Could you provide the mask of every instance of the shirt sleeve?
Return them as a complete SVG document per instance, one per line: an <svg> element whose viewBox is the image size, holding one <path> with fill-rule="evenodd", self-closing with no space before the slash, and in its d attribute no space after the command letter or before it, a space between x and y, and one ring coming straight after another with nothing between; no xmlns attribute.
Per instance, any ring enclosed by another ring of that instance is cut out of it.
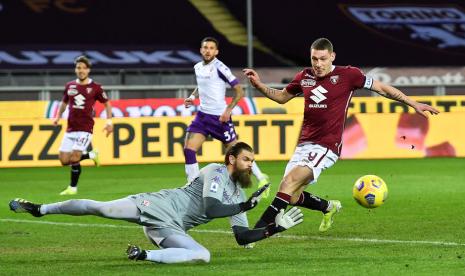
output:
<svg viewBox="0 0 465 276"><path fill-rule="evenodd" d="M203 197L211 197L217 199L222 202L223 193L225 186L225 181L228 181L228 179L224 179L224 171L227 168L221 167L210 167L205 173L204 178L203 193Z"/></svg>
<svg viewBox="0 0 465 276"><path fill-rule="evenodd" d="M68 103L69 102L68 89L68 85L66 85L64 89L63 97L62 100L64 103Z"/></svg>
<svg viewBox="0 0 465 276"><path fill-rule="evenodd" d="M217 69L218 75L223 81L227 83L232 87L233 87L239 83L239 82L236 77L232 74L231 70L225 65L221 63L217 65Z"/></svg>
<svg viewBox="0 0 465 276"><path fill-rule="evenodd" d="M358 89L363 88L370 90L372 86L373 82L373 78L365 75L362 70L356 67L349 67L350 71L350 78L354 89Z"/></svg>
<svg viewBox="0 0 465 276"><path fill-rule="evenodd" d="M96 94L96 98L99 102L104 103L108 101L108 97L106 93L100 85L99 84L98 89Z"/></svg>
<svg viewBox="0 0 465 276"><path fill-rule="evenodd" d="M246 227L248 228L249 226L247 216L245 212L235 215L230 217L230 223L231 227L236 226ZM244 190L241 189L241 197L240 201L242 202L246 201L246 196Z"/></svg>
<svg viewBox="0 0 465 276"><path fill-rule="evenodd" d="M248 228L249 226L247 216L245 212L235 215L230 217L230 223L231 227L236 226L246 227Z"/></svg>
<svg viewBox="0 0 465 276"><path fill-rule="evenodd" d="M286 87L286 91L290 93L290 94L297 95L303 93L303 92L300 85L302 73L304 71L300 71L302 72L297 73L294 78Z"/></svg>

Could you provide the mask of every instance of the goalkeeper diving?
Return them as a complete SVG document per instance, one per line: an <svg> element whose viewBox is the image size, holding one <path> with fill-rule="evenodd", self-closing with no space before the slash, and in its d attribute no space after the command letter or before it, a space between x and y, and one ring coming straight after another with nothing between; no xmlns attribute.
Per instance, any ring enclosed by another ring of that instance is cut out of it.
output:
<svg viewBox="0 0 465 276"><path fill-rule="evenodd" d="M160 250L145 250L136 245L129 245L126 252L129 259L134 260L145 260L160 263L176 263L193 261L210 262L210 251L194 240L187 232L191 228L208 222L215 218L228 217L236 240L239 245L246 245L266 238L295 226L303 221L303 216L300 210L294 207L286 213L281 209L274 222L262 228L249 229L246 213L257 205L263 193L268 189L270 185L265 185L255 192L247 199L243 189L252 186L251 169L254 158L253 150L248 144L240 142L227 149L224 165L213 163L206 166L201 170L199 176L181 188L163 190L153 193L142 193L111 201L103 202L86 199L79 199L47 204L36 204L23 199L17 199L10 201L9 205L11 210L17 213L29 213L36 217L54 214L64 214L76 216L85 215L93 215L113 219L124 220L142 225L146 237Z"/></svg>

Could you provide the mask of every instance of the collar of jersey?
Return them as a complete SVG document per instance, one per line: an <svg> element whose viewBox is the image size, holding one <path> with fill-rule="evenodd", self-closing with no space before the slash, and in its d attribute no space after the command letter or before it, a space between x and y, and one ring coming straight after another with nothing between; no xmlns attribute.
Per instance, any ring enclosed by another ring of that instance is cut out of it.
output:
<svg viewBox="0 0 465 276"><path fill-rule="evenodd" d="M79 85L89 85L94 81L90 78L89 77L89 82L86 84L81 84L78 78L77 80L76 78L75 82Z"/></svg>
<svg viewBox="0 0 465 276"><path fill-rule="evenodd" d="M213 62L217 60L216 56L215 58L208 63L204 63L206 62L204 60L202 63L203 66L207 66L213 64Z"/></svg>

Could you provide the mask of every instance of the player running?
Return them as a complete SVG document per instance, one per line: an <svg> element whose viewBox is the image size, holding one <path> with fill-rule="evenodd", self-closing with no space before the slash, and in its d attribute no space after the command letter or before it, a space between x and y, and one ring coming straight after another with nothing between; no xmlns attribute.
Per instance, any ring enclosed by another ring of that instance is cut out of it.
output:
<svg viewBox="0 0 465 276"><path fill-rule="evenodd" d="M80 56L75 61L75 71L77 79L66 84L62 101L53 123L57 125L68 105L68 125L59 150L59 158L63 166L71 165L71 180L69 186L59 195L72 195L77 194L77 187L81 169L80 160L92 159L97 166L99 166L99 157L97 151L92 151L85 153L92 140L92 136L94 123L93 116L93 107L96 101L103 103L106 111L107 119L104 129L107 133L107 138L113 130L111 119L112 118L111 105L106 94L100 85L89 78L91 64L89 59L84 56Z"/></svg>
<svg viewBox="0 0 465 276"><path fill-rule="evenodd" d="M188 181L192 181L199 173L199 166L195 155L209 135L223 143L226 149L237 142L235 129L231 117L232 111L243 96L244 92L236 77L232 74L231 70L222 62L215 57L219 54L218 46L218 42L215 38L207 37L201 41L201 47L200 52L202 56L203 60L194 66L197 83L197 87L191 95L184 102L186 107L193 105L194 98L199 95L200 103L199 110L194 119L187 129L184 147L185 165L185 169ZM261 187L269 183L269 177L262 173L256 163L254 162L251 170L259 182L257 186ZM226 88L226 84L230 85L234 89L235 95L231 102L227 105L225 100ZM264 196L268 197L269 189Z"/></svg>
<svg viewBox="0 0 465 276"><path fill-rule="evenodd" d="M335 54L332 43L327 38L319 38L311 44L310 54L312 67L300 71L284 89L280 90L269 88L261 82L258 74L252 68L243 70L252 85L268 98L278 103L283 104L302 93L305 98L304 116L299 140L295 152L288 163L276 197L257 223L255 227L262 227L273 221L279 210L284 209L290 204L323 212L323 219L319 227L319 231L326 231L331 227L334 215L342 208L341 202L337 200L326 200L304 191L308 185L316 182L322 171L332 166L338 160L342 146L342 135L348 107L354 90L364 88L373 91L383 96L409 105L420 115L427 117L426 112L433 114L440 113L431 106L414 101L399 90L391 86L364 75L359 68L348 66L334 66Z"/></svg>

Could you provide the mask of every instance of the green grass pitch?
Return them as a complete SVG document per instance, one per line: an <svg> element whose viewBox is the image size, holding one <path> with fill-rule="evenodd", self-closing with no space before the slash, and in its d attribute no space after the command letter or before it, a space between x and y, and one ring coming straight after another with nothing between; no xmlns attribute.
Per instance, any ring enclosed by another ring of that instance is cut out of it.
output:
<svg viewBox="0 0 465 276"><path fill-rule="evenodd" d="M195 229L189 233L211 251L211 262L207 264L178 264L172 265L128 261L124 253L128 242L139 244L145 248L154 248L144 236L140 226L134 224L89 216L77 217L54 215L36 218L26 214L15 214L8 209L8 201L16 197L22 197L37 202L54 202L70 198L57 195L68 184L69 168L32 168L0 169L0 275L37 275L41 274L84 275L126 275L130 274L189 275L288 275L295 273L302 275L364 275L372 274L389 275L456 275L465 273L465 159L412 159L408 160L342 160L321 175L319 183L306 189L325 198L342 200L343 212L336 216L334 226L327 233L321 234L317 230L321 219L321 213L304 209L304 223L279 236L259 242L254 249L245 249L235 244L227 219L219 219ZM184 166L180 164L165 165L143 165L96 167L83 167L77 198L88 198L98 200L108 200L121 198L131 194L181 186L184 182ZM385 180L389 189L389 197L386 203L378 209L370 210L358 206L351 196L353 182L362 174L377 174ZM270 175L273 183L272 194L276 193L286 162L260 162L261 169ZM271 196L248 214L250 225L254 223L273 198Z"/></svg>

